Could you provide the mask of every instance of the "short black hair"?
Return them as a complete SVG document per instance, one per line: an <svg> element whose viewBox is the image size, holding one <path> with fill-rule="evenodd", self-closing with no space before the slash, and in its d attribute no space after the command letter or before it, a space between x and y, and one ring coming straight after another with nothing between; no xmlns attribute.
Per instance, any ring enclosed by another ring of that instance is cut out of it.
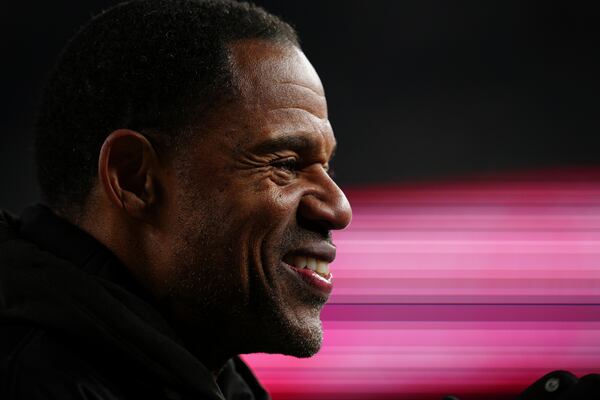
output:
<svg viewBox="0 0 600 400"><path fill-rule="evenodd" d="M81 210L96 180L98 155L103 142L112 131L122 128L154 133L154 139L168 143L182 136L186 127L204 111L234 93L232 73L229 66L227 44L236 40L258 38L300 46L294 29L279 18L250 3L225 0L133 0L113 7L95 17L76 34L62 52L43 93L36 125L35 155L38 179L44 201L54 209L68 215L74 210Z"/></svg>

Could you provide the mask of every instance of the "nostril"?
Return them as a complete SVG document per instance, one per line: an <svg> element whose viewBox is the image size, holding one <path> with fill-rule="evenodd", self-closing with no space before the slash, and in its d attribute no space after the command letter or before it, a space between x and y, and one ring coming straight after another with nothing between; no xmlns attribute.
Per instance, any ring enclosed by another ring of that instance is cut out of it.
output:
<svg viewBox="0 0 600 400"><path fill-rule="evenodd" d="M303 197L299 205L298 212L298 218L302 220L304 224L311 226L315 230L327 231L331 229L335 229L336 223L336 210L331 205L327 198L317 196L312 194L308 194Z"/></svg>
<svg viewBox="0 0 600 400"><path fill-rule="evenodd" d="M330 190L319 193L312 193L304 195L301 200L298 207L298 216L309 221L311 226L319 226L324 231L344 229L350 223L352 212L348 200L340 189L336 186Z"/></svg>
<svg viewBox="0 0 600 400"><path fill-rule="evenodd" d="M331 230L334 229L332 225L329 221L325 220L316 220L307 218L301 215L298 215L298 225L303 228L310 231L318 233L323 239L329 240L331 237Z"/></svg>

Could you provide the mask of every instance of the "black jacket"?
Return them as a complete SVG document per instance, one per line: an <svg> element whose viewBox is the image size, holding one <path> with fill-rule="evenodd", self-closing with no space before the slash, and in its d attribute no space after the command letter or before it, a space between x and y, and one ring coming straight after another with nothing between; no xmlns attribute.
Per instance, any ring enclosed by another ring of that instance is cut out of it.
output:
<svg viewBox="0 0 600 400"><path fill-rule="evenodd" d="M187 350L124 268L108 250L90 236L55 215L42 205L26 209L20 220L0 211L0 399L13 400L55 399L60 400L80 399L97 400L148 399L265 400L270 398L244 363L237 357L229 361L216 383L205 366Z"/></svg>

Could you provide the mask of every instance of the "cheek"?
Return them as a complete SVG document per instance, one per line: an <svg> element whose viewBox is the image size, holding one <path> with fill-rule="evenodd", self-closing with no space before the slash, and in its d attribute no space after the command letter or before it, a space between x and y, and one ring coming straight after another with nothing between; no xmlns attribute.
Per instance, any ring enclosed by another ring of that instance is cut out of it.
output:
<svg viewBox="0 0 600 400"><path fill-rule="evenodd" d="M278 226L286 226L293 222L295 219L299 201L299 195L298 191L288 187L281 187L273 184L271 185L262 185L251 189L237 195L234 204L229 212L232 217L236 217L240 220L244 220L249 227L263 231L273 229Z"/></svg>
<svg viewBox="0 0 600 400"><path fill-rule="evenodd" d="M272 279L271 274L274 267L278 266L280 260L284 253L289 250L290 232L294 230L298 200L294 191L288 191L278 187L272 187L265 190L255 190L248 192L246 196L239 198L234 211L239 217L234 224L238 225L236 235L241 239L237 246L247 252L249 270L259 273L259 279L268 281Z"/></svg>

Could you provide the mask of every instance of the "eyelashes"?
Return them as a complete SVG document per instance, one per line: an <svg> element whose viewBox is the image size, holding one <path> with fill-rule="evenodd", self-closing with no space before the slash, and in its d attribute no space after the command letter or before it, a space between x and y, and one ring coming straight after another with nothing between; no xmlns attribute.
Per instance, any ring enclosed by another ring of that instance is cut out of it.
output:
<svg viewBox="0 0 600 400"><path fill-rule="evenodd" d="M295 158L291 157L287 158L275 160L270 163L271 166L285 172L290 173L297 173L302 167L299 161ZM325 169L330 178L334 178L335 174L334 170L329 165L325 165Z"/></svg>
<svg viewBox="0 0 600 400"><path fill-rule="evenodd" d="M277 169L289 172L297 172L299 164L297 159L293 158L285 158L283 159L279 159L274 161L270 163L270 165Z"/></svg>

